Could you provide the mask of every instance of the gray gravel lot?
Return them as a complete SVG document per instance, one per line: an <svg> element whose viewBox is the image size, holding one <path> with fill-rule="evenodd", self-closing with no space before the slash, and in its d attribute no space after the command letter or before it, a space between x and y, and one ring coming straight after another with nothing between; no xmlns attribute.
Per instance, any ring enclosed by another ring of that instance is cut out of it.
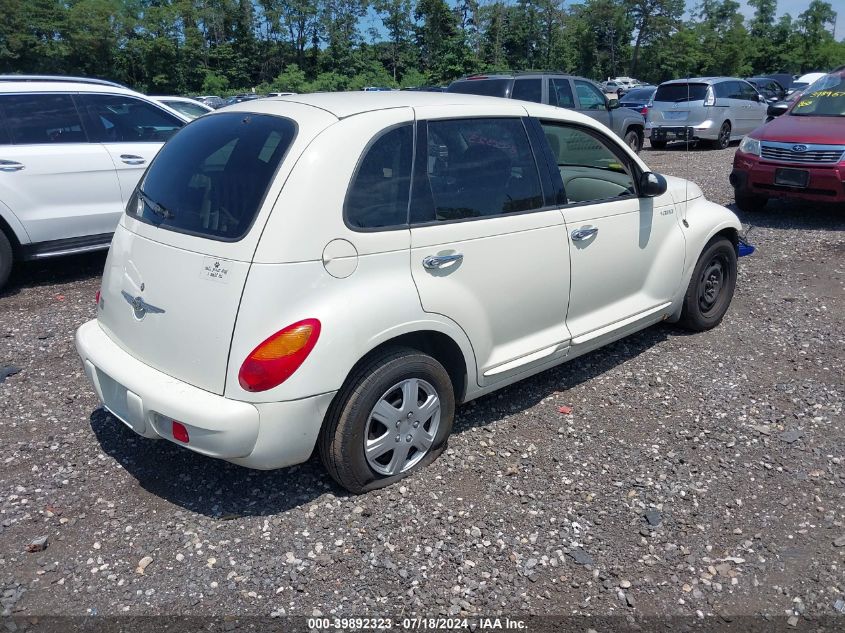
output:
<svg viewBox="0 0 845 633"><path fill-rule="evenodd" d="M845 210L779 202L761 214L743 216L759 252L741 261L737 296L721 327L695 336L661 325L461 408L448 451L429 468L388 489L350 498L331 482L317 461L277 472L256 472L206 458L166 443L138 438L100 408L82 372L71 339L76 326L93 317L102 254L20 267L0 300L0 367L14 365L22 370L0 384L0 576L3 614L237 614L241 615L530 613L623 615L633 622L654 614L831 617L836 601L845 598L845 371ZM717 203L733 203L727 179L735 146L723 151L643 151L643 158L657 171L693 178ZM46 535L46 549L28 553L27 546Z"/></svg>

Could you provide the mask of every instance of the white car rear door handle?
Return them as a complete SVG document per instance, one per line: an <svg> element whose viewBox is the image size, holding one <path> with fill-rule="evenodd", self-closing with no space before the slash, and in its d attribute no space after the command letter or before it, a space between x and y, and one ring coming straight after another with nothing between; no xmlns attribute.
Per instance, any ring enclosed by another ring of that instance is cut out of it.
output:
<svg viewBox="0 0 845 633"><path fill-rule="evenodd" d="M458 253L448 255L428 256L423 259L423 266L428 269L438 269L448 264L455 262L461 262L464 254Z"/></svg>
<svg viewBox="0 0 845 633"><path fill-rule="evenodd" d="M19 171L25 168L25 165L18 162L6 160L0 160L0 171L5 172L12 172Z"/></svg>
<svg viewBox="0 0 845 633"><path fill-rule="evenodd" d="M597 234L599 229L595 227L583 227L572 231L571 236L573 241L584 241L592 237Z"/></svg>
<svg viewBox="0 0 845 633"><path fill-rule="evenodd" d="M123 162L130 165L140 165L145 163L145 158L135 155L127 154L123 154L119 156Z"/></svg>

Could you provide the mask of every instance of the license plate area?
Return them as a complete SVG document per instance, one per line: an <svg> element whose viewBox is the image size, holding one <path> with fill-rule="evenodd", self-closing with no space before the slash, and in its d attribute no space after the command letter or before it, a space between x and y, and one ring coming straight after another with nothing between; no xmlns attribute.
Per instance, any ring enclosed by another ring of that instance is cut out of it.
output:
<svg viewBox="0 0 845 633"><path fill-rule="evenodd" d="M775 176L774 181L776 185L788 186L798 188L806 188L809 183L809 171L805 170L785 168L780 168L775 170Z"/></svg>

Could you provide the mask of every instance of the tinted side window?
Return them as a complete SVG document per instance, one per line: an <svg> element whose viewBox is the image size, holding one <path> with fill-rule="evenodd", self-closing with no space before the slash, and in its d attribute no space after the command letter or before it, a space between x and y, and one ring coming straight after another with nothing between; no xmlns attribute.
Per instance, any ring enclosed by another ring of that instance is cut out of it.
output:
<svg viewBox="0 0 845 633"><path fill-rule="evenodd" d="M542 103L542 82L540 78L525 78L515 80L512 92L512 98L520 100L530 101L538 103Z"/></svg>
<svg viewBox="0 0 845 633"><path fill-rule="evenodd" d="M0 97L0 145L10 144L11 140L4 116L3 111L2 101L2 97Z"/></svg>
<svg viewBox="0 0 845 633"><path fill-rule="evenodd" d="M758 92L753 86L746 82L740 82L740 91L741 97L745 100L753 101L757 101L758 97Z"/></svg>
<svg viewBox="0 0 845 633"><path fill-rule="evenodd" d="M183 121L155 106L134 97L121 95L96 95L90 94L77 97L82 108L88 116L89 132L93 140L100 142L164 142L184 125Z"/></svg>
<svg viewBox="0 0 845 633"><path fill-rule="evenodd" d="M395 226L407 224L410 182L413 153L413 128L410 123L385 132L372 143L359 164L346 198L345 207L346 220L352 227L371 228Z"/></svg>
<svg viewBox="0 0 845 633"><path fill-rule="evenodd" d="M428 122L426 174L434 208L429 211L435 217L427 217L415 211L414 218L420 221L445 221L532 210L543 206L543 196L536 164L522 120L513 118L491 118L436 121ZM415 199L428 195L428 190L418 191L415 186Z"/></svg>
<svg viewBox="0 0 845 633"><path fill-rule="evenodd" d="M62 94L28 94L24 95L7 95L0 97L0 108L11 138L13 144L32 144L77 143L87 142L87 138L78 112L70 95Z"/></svg>
<svg viewBox="0 0 845 633"><path fill-rule="evenodd" d="M574 108L574 100L569 79L555 78L549 79L549 100L550 104L556 106L564 108Z"/></svg>
<svg viewBox="0 0 845 633"><path fill-rule="evenodd" d="M543 122L542 127L547 141L556 160L563 183L568 203L594 201L637 194L631 171L600 137L580 128L552 123Z"/></svg>
<svg viewBox="0 0 845 633"><path fill-rule="evenodd" d="M599 110L605 108L605 98L603 93L590 83L580 80L575 80L575 87L580 104L581 109L590 110Z"/></svg>

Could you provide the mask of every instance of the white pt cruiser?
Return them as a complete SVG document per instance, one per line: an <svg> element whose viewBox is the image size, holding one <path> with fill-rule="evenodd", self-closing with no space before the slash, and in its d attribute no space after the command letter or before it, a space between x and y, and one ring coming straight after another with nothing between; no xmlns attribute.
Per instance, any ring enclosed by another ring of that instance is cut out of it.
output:
<svg viewBox="0 0 845 633"><path fill-rule="evenodd" d="M393 93L299 95L245 103L203 116L179 131L158 154L139 184L114 236L97 299L97 319L80 326L75 340L87 374L106 409L141 436L168 439L196 452L252 468L273 469L306 461L316 446L331 476L352 493L387 485L434 460L445 448L458 403L469 401L664 320L701 331L718 325L730 304L736 282L739 221L732 212L705 199L696 184L655 174L605 127L575 112L532 103L455 94Z"/></svg>

